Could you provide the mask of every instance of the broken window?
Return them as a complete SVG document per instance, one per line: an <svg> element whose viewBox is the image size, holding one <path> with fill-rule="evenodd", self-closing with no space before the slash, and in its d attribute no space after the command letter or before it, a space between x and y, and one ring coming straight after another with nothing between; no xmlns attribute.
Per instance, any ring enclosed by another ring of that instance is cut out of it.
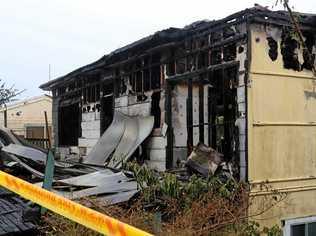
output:
<svg viewBox="0 0 316 236"><path fill-rule="evenodd" d="M201 51L198 55L198 69L200 69L204 67L208 66L208 52L206 51Z"/></svg>
<svg viewBox="0 0 316 236"><path fill-rule="evenodd" d="M59 109L58 116L59 114L59 118L58 127L59 125L58 131L59 145L62 146L77 146L78 144L78 140L80 132L80 119L79 121L80 116L79 103L73 103L75 104L64 106L60 106Z"/></svg>
<svg viewBox="0 0 316 236"><path fill-rule="evenodd" d="M306 49L303 50L303 57L304 61L302 65L302 68L304 69L312 70L313 66L315 62L315 55L313 52L313 47L315 47L315 37L312 33L306 32L303 33L303 34L306 39L305 41Z"/></svg>
<svg viewBox="0 0 316 236"><path fill-rule="evenodd" d="M185 42L185 50L187 51L191 51L192 49L192 40L190 39L186 39Z"/></svg>
<svg viewBox="0 0 316 236"><path fill-rule="evenodd" d="M94 100L99 101L100 99L100 85L98 85L100 84L96 85L96 99Z"/></svg>
<svg viewBox="0 0 316 236"><path fill-rule="evenodd" d="M160 54L154 54L143 58L124 66L124 71L117 70L118 75L123 73L123 75L118 77L117 81L119 81L117 85L118 87L118 95L125 94L128 87L130 93L137 96L139 101L144 101L144 92L152 90L161 88L161 84L160 77L161 79L160 64Z"/></svg>
<svg viewBox="0 0 316 236"><path fill-rule="evenodd" d="M53 89L52 92L53 97L56 97L58 95L57 90L58 89Z"/></svg>
<svg viewBox="0 0 316 236"><path fill-rule="evenodd" d="M96 102L96 91L95 86L90 86L91 94L90 102Z"/></svg>
<svg viewBox="0 0 316 236"><path fill-rule="evenodd" d="M212 65L221 64L222 60L222 54L221 49L213 49L210 54L210 65Z"/></svg>
<svg viewBox="0 0 316 236"><path fill-rule="evenodd" d="M172 76L175 75L175 63L176 62L172 61L168 63L167 62L166 72L168 76Z"/></svg>
<svg viewBox="0 0 316 236"><path fill-rule="evenodd" d="M227 61L231 61L236 59L237 53L236 44L232 44L225 46L223 49L223 60L227 62Z"/></svg>
<svg viewBox="0 0 316 236"><path fill-rule="evenodd" d="M176 61L176 72L177 74L181 74L185 72L186 63L185 62L186 59L184 57L179 59Z"/></svg>
<svg viewBox="0 0 316 236"><path fill-rule="evenodd" d="M154 64L160 64L161 56L160 54L153 54L151 57L151 63Z"/></svg>
<svg viewBox="0 0 316 236"><path fill-rule="evenodd" d="M87 95L87 103L90 103L91 101L91 87L89 87L91 86L87 87L86 92L87 92L86 97Z"/></svg>
<svg viewBox="0 0 316 236"><path fill-rule="evenodd" d="M111 95L107 95L101 98L101 100L100 109L101 107L100 116L100 134L101 136L104 132L110 125L113 119L114 109L114 105L113 96Z"/></svg>
<svg viewBox="0 0 316 236"><path fill-rule="evenodd" d="M276 40L275 40L271 37L267 37L268 44L269 48L269 52L268 53L271 60L274 61L277 59L278 55L278 44Z"/></svg>
<svg viewBox="0 0 316 236"><path fill-rule="evenodd" d="M214 32L212 32L210 36L210 43L211 45L217 42L222 40L222 33L218 31Z"/></svg>
<svg viewBox="0 0 316 236"><path fill-rule="evenodd" d="M195 57L191 55L190 54L187 58L187 70L188 72L196 70L195 69L196 61L196 57Z"/></svg>
<svg viewBox="0 0 316 236"><path fill-rule="evenodd" d="M136 93L142 93L143 91L143 86L142 73L143 72L139 71L135 73L135 79L136 87L135 89Z"/></svg>
<svg viewBox="0 0 316 236"><path fill-rule="evenodd" d="M155 92L152 94L151 101L151 115L154 116L154 128L160 128L161 122L161 117L160 100L160 92Z"/></svg>
<svg viewBox="0 0 316 236"><path fill-rule="evenodd" d="M161 73L160 72L160 66L156 66L151 69L151 89L160 89L161 86L160 85L161 81L160 83L160 77Z"/></svg>
<svg viewBox="0 0 316 236"><path fill-rule="evenodd" d="M131 91L133 94L136 90L136 80L135 82L136 78L135 74L131 74L129 78L129 82L131 86L131 90L133 91Z"/></svg>
<svg viewBox="0 0 316 236"><path fill-rule="evenodd" d="M66 91L65 87L59 87L58 90L58 96L59 96L65 93Z"/></svg>
<svg viewBox="0 0 316 236"><path fill-rule="evenodd" d="M102 85L102 89L103 95L108 95L113 93L113 83L103 83Z"/></svg>
<svg viewBox="0 0 316 236"><path fill-rule="evenodd" d="M144 85L143 90L145 91L149 91L151 87L151 83L150 78L151 80L150 75L150 73L148 69L147 69L143 71L143 81Z"/></svg>
<svg viewBox="0 0 316 236"><path fill-rule="evenodd" d="M298 53L299 45L298 41L294 38L292 33L291 32L287 30L283 30L282 32L281 41L281 53L282 55L284 68L288 69L292 69L296 71L300 71L302 69L301 68L298 57Z"/></svg>
<svg viewBox="0 0 316 236"><path fill-rule="evenodd" d="M208 43L208 39L206 38L200 38L202 39L198 40L198 47L200 48L204 48Z"/></svg>
<svg viewBox="0 0 316 236"><path fill-rule="evenodd" d="M237 67L229 67L231 68L224 69L222 68L211 71L210 76L209 101L209 145L221 152L223 152L226 160L231 160L236 154L236 144L238 140L238 137L235 133L235 126L234 124L237 117Z"/></svg>
<svg viewBox="0 0 316 236"><path fill-rule="evenodd" d="M127 87L126 84L125 80L128 79L124 76L120 76L118 77L117 78L117 88L118 94L125 94L126 92Z"/></svg>

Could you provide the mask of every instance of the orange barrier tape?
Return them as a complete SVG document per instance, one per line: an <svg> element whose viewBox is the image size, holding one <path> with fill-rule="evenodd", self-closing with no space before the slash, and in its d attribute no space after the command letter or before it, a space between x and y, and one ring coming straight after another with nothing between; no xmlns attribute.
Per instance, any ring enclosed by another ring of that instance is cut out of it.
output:
<svg viewBox="0 0 316 236"><path fill-rule="evenodd" d="M110 217L88 208L70 200L48 191L11 175L0 170L0 185L16 193L21 196L50 210L87 227L106 235L129 236L138 235L143 236L152 235L148 233Z"/></svg>

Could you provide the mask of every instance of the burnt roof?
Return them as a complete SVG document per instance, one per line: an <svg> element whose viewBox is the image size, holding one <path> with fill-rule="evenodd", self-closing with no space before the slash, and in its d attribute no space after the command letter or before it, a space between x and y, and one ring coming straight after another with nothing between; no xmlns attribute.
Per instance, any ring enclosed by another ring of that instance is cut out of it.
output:
<svg viewBox="0 0 316 236"><path fill-rule="evenodd" d="M204 33L222 26L229 23L248 21L249 22L267 23L271 24L291 26L289 15L287 11L272 11L264 7L257 5L257 6L240 11L222 19L209 21L205 20L195 22L182 28L169 28L158 32L115 50L96 61L81 67L65 75L40 85L40 89L49 90L58 85L71 79L73 79L80 75L93 71L101 70L107 66L122 60L122 58L130 55L139 54L151 48L171 42L176 42L181 40L190 35L197 35L204 32ZM295 13L300 16L299 19L301 25L316 29L316 14Z"/></svg>

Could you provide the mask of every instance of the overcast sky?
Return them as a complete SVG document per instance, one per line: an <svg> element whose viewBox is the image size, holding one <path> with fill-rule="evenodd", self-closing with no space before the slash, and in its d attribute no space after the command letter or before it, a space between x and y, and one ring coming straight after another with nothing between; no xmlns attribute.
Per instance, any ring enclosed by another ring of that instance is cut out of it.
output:
<svg viewBox="0 0 316 236"><path fill-rule="evenodd" d="M0 11L0 78L9 85L14 85L18 90L27 89L22 98L39 95L43 93L37 86L49 80L49 63L51 67L51 79L55 78L65 74L79 67L92 62L117 48L125 45L164 28L173 27L182 27L195 21L205 19L218 19L245 8L251 7L256 3L265 6L272 6L275 0L259 0L255 1L247 0L195 0L191 1L181 0L162 0L158 1L142 0L126 1L120 0L1 0ZM295 6L295 10L312 13L312 9L316 14L316 0L292 0L291 4Z"/></svg>

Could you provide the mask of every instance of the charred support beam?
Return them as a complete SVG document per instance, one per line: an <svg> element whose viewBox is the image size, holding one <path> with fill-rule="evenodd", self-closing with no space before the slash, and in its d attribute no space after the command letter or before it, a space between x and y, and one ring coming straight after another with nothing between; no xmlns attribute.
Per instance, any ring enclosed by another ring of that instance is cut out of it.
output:
<svg viewBox="0 0 316 236"><path fill-rule="evenodd" d="M120 80L119 82L120 77L117 76L118 72L116 70L115 76L113 77L115 77L113 81L113 85L114 97L118 97L119 95L119 88Z"/></svg>
<svg viewBox="0 0 316 236"><path fill-rule="evenodd" d="M193 107L193 93L192 78L189 78L187 82L188 86L187 85L188 90L187 105L187 142L188 154L190 154L192 150L193 146Z"/></svg>
<svg viewBox="0 0 316 236"><path fill-rule="evenodd" d="M217 98L215 90L213 87L215 84L214 74L214 70L211 70L210 73L211 77L208 79L212 79L211 80L212 87L209 88L208 105L209 105L208 120L209 121L212 123L208 125L209 131L209 145L215 148L217 148L216 137L217 137L216 133L217 133L216 121L217 111Z"/></svg>
<svg viewBox="0 0 316 236"><path fill-rule="evenodd" d="M202 143L204 143L204 93L203 78L204 77L200 76L199 91L199 141Z"/></svg>
<svg viewBox="0 0 316 236"><path fill-rule="evenodd" d="M182 81L185 81L193 78L209 71L211 71L219 69L225 69L229 67L238 66L239 66L239 61L230 61L228 62L227 62L215 65L212 65L206 68L205 68L191 72L187 72L182 74L171 76L170 75L167 79L170 83L174 83Z"/></svg>
<svg viewBox="0 0 316 236"><path fill-rule="evenodd" d="M208 95L207 99L208 105L208 116L207 121L210 122L210 121L213 122L210 119L210 117L212 113L212 101L211 97L212 95L211 86L209 86L208 89ZM208 129L208 145L211 146L212 144L212 126L209 124L207 125ZM208 73L208 77L207 75L208 80L210 80L210 73Z"/></svg>
<svg viewBox="0 0 316 236"><path fill-rule="evenodd" d="M173 167L173 136L172 117L172 85L166 81L165 90L165 123L166 123L168 127L167 132L167 138L166 157L166 169L169 169Z"/></svg>
<svg viewBox="0 0 316 236"><path fill-rule="evenodd" d="M244 78L245 96L245 105L246 103L245 110L245 120L246 118L244 134L245 133L246 134L245 139L245 145L244 149L245 151L245 155L240 157L240 164L239 162L240 167L239 171L240 179L246 182L248 181L248 117L248 89L249 71L252 60L252 47L250 42L252 42L252 39L250 26L250 22L247 22L247 26L246 24L247 30L247 62L245 65L245 74Z"/></svg>
<svg viewBox="0 0 316 236"><path fill-rule="evenodd" d="M274 19L269 19L271 18L266 19L262 17L253 17L250 21L251 23L266 24L267 24L279 27L286 27L293 28L292 22L291 24L290 21L286 20ZM316 30L314 27L310 26L300 25L301 30L305 31L316 32Z"/></svg>
<svg viewBox="0 0 316 236"><path fill-rule="evenodd" d="M230 148L231 150L230 144L230 140L232 137L230 131L230 127L229 123L231 120L229 105L230 105L230 98L228 94L229 92L229 88L228 90L229 84L229 79L227 75L227 73L223 68L221 71L223 81L223 85L222 89L224 110L224 148L223 153L224 151L224 156L227 160L228 157L230 157Z"/></svg>
<svg viewBox="0 0 316 236"><path fill-rule="evenodd" d="M136 55L128 58L123 61L117 62L112 64L108 66L109 68L113 67L122 66L128 63L133 63L137 60L142 59L146 56L151 55L155 53L160 52L160 50L163 50L168 49L174 47L175 47L180 43L172 42L170 43L168 43L157 46L146 51L140 55Z"/></svg>

